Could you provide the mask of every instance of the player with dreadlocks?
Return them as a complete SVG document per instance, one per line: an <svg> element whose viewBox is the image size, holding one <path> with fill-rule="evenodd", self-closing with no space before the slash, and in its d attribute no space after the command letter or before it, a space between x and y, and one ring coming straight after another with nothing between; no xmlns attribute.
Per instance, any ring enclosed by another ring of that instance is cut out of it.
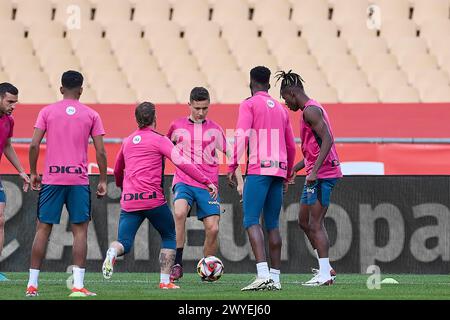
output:
<svg viewBox="0 0 450 320"><path fill-rule="evenodd" d="M297 172L306 167L306 178L300 202L299 222L300 228L304 231L313 247L319 262L319 270L313 270L315 277L303 284L309 286L333 285L336 274L329 262L329 240L324 223L324 219L330 202L331 191L342 174L338 157L334 143L329 117L323 107L316 101L308 97L305 93L301 76L291 71L287 72L281 71L275 75L277 82L281 80L281 95L290 110L295 111L301 110L303 114L300 126L301 147L304 158L294 166L293 174L290 180L293 181Z"/></svg>

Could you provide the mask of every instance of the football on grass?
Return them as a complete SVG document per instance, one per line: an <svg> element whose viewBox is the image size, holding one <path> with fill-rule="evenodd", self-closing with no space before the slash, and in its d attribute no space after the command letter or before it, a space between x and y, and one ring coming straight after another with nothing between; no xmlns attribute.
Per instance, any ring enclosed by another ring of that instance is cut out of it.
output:
<svg viewBox="0 0 450 320"><path fill-rule="evenodd" d="M222 261L218 258L214 256L203 257L198 263L197 266L197 272L202 279L202 280L212 282L216 281L222 276L224 268Z"/></svg>

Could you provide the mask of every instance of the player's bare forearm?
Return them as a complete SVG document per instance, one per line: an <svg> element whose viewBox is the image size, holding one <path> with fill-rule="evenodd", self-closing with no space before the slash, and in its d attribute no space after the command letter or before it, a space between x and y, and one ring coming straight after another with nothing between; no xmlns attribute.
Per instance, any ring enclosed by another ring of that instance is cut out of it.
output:
<svg viewBox="0 0 450 320"><path fill-rule="evenodd" d="M313 167L312 171L317 173L327 156L331 149L333 143L329 134L326 134L322 139L322 144L320 148L320 152L318 157Z"/></svg>
<svg viewBox="0 0 450 320"><path fill-rule="evenodd" d="M94 146L96 150L96 159L99 169L100 174L99 179L100 182L106 182L107 178L107 159L105 147L104 148L103 136L94 136L93 139Z"/></svg>
<svg viewBox="0 0 450 320"><path fill-rule="evenodd" d="M242 174L241 169L241 168L239 165L235 171L235 174L238 185L243 185L244 183Z"/></svg>
<svg viewBox="0 0 450 320"><path fill-rule="evenodd" d="M294 165L293 170L295 172L297 172L301 170L305 167L304 159L302 159L302 160L298 162L298 163Z"/></svg>
<svg viewBox="0 0 450 320"><path fill-rule="evenodd" d="M39 155L39 148L40 144L35 144L31 143L29 149L29 153L30 173L32 174L37 175L37 163Z"/></svg>
<svg viewBox="0 0 450 320"><path fill-rule="evenodd" d="M9 138L4 148L4 153L6 157L10 162L16 169L19 173L23 173L25 171L22 166L12 145L10 141L10 139Z"/></svg>

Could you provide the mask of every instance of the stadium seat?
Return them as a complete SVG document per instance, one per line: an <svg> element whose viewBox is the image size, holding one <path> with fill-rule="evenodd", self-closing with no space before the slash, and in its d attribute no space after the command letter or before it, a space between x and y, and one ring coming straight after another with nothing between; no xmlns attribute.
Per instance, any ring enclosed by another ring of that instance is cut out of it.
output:
<svg viewBox="0 0 450 320"><path fill-rule="evenodd" d="M150 0L152 1L144 0L133 0L135 9L134 12L133 21L145 26L150 21L168 21L170 17L170 13L171 7L169 1L165 0Z"/></svg>
<svg viewBox="0 0 450 320"><path fill-rule="evenodd" d="M0 36L2 39L6 37L9 39L15 39L24 38L26 33L26 29L24 25L20 22L17 21L3 20L0 19L0 29L3 30L8 30L8 32L6 33L1 33Z"/></svg>
<svg viewBox="0 0 450 320"><path fill-rule="evenodd" d="M191 48L203 46L205 42L212 41L219 38L221 33L220 26L216 23L212 21L197 21L199 22L191 23L187 24L184 28L184 37Z"/></svg>
<svg viewBox="0 0 450 320"><path fill-rule="evenodd" d="M230 45L230 50L232 54L236 57L237 61L239 61L242 55L248 56L250 54L268 54L269 52L265 39L261 37L257 38L253 38L249 38L244 42L243 42L239 45L232 47Z"/></svg>
<svg viewBox="0 0 450 320"><path fill-rule="evenodd" d="M332 14L332 20L339 26L343 25L349 22L359 21L360 22L366 22L368 15L367 8L368 10L368 2L363 0L331 0L330 3L333 9Z"/></svg>
<svg viewBox="0 0 450 320"><path fill-rule="evenodd" d="M144 37L150 44L152 48L154 48L164 44L164 42L168 40L172 41L176 39L181 39L181 29L179 25L171 21L151 21L144 26Z"/></svg>
<svg viewBox="0 0 450 320"><path fill-rule="evenodd" d="M431 19L423 22L420 27L420 36L426 39L428 43L435 41L439 42L442 37L450 37L450 19Z"/></svg>
<svg viewBox="0 0 450 320"><path fill-rule="evenodd" d="M287 52L285 56L279 57L278 62L279 67L284 70L289 71L290 69L299 71L301 75L301 70L306 68L310 69L312 68L318 70L319 67L317 61L314 56L307 54L299 54Z"/></svg>
<svg viewBox="0 0 450 320"><path fill-rule="evenodd" d="M417 36L417 32L418 28L414 22L410 20L383 20L380 30L380 36L387 41L389 47L390 47L401 38L406 37L413 37Z"/></svg>
<svg viewBox="0 0 450 320"><path fill-rule="evenodd" d="M130 39L135 39L142 40L144 31L141 25L132 21L120 21L122 22L117 22L113 24L110 24L105 27L105 33L106 37L110 42L112 47L116 48L123 45L122 43Z"/></svg>
<svg viewBox="0 0 450 320"><path fill-rule="evenodd" d="M48 21L44 22L34 23L28 28L28 36L32 41L35 47L41 43L45 43L49 39L55 38L56 39L63 39L65 32L65 28L61 23L53 21L47 22Z"/></svg>
<svg viewBox="0 0 450 320"><path fill-rule="evenodd" d="M293 11L291 20L300 26L311 23L328 20L329 16L329 5L327 0L291 0Z"/></svg>
<svg viewBox="0 0 450 320"><path fill-rule="evenodd" d="M89 104L93 104L98 103L98 100L95 91L91 87L84 84L83 86L83 90L82 94L80 98L80 102L82 103Z"/></svg>
<svg viewBox="0 0 450 320"><path fill-rule="evenodd" d="M39 60L36 56L29 53L23 53L18 56L16 51L16 56L11 56L7 57L2 54L3 66L4 70L12 77L17 74L24 73L24 74L28 73L28 68L30 72L35 71L40 71L41 68Z"/></svg>
<svg viewBox="0 0 450 320"><path fill-rule="evenodd" d="M156 60L150 53L151 51L148 42L142 39L129 39L125 38L122 42L122 45L118 44L112 47L114 55L116 58L120 68L121 68L125 71L129 68L133 68L138 64L142 63L143 65L141 70L147 70L150 66L147 62L151 63L151 69L151 70L158 69L158 64Z"/></svg>
<svg viewBox="0 0 450 320"><path fill-rule="evenodd" d="M198 62L201 70L205 75L210 83L211 79L217 77L222 77L223 73L227 71L238 71L238 66L236 61L232 55L225 53L215 54Z"/></svg>
<svg viewBox="0 0 450 320"><path fill-rule="evenodd" d="M278 64L275 58L267 53L252 53L250 52L246 55L242 55L236 58L237 63L239 67L242 72L247 73L253 68L257 66L265 66L270 69L273 73L274 71L279 69Z"/></svg>
<svg viewBox="0 0 450 320"><path fill-rule="evenodd" d="M318 57L318 63L320 67L324 73L331 72L338 69L342 70L357 69L357 62L355 58L351 55L343 53L344 54L335 54L332 52L328 52L322 56Z"/></svg>
<svg viewBox="0 0 450 320"><path fill-rule="evenodd" d="M173 57L169 64L162 66L162 69L166 76L169 84L178 83L178 79L185 76L185 74L192 74L194 78L194 74L200 73L198 64L195 58L191 55L182 55Z"/></svg>
<svg viewBox="0 0 450 320"><path fill-rule="evenodd" d="M27 26L37 22L50 22L53 17L53 3L49 0L40 0L38 5L36 5L36 0L15 0L16 12L15 19L20 22Z"/></svg>
<svg viewBox="0 0 450 320"><path fill-rule="evenodd" d="M415 78L417 74L421 73L426 70L434 70L438 68L437 61L435 57L426 53L411 53L410 55L406 55L402 57L399 57L398 61L400 66L407 75L410 82Z"/></svg>
<svg viewBox="0 0 450 320"><path fill-rule="evenodd" d="M325 20L323 21L319 21L307 23L301 26L301 37L307 40L313 40L319 37L338 37L338 29L336 25L333 21Z"/></svg>
<svg viewBox="0 0 450 320"><path fill-rule="evenodd" d="M244 21L232 21L225 24L222 29L222 38L226 39L231 49L240 45L249 39L252 38L258 37L258 29L255 23L252 21L242 20Z"/></svg>
<svg viewBox="0 0 450 320"><path fill-rule="evenodd" d="M371 87L367 86L360 84L362 85L356 85L352 87L348 87L338 90L338 96L339 102L344 103L375 103L379 102L377 90Z"/></svg>
<svg viewBox="0 0 450 320"><path fill-rule="evenodd" d="M450 101L450 86L448 85L435 85L430 87L426 90L420 93L420 96L421 102L427 103L442 102L446 102Z"/></svg>
<svg viewBox="0 0 450 320"><path fill-rule="evenodd" d="M377 5L381 11L381 16L382 22L385 20L406 20L410 18L410 12L411 4L409 0L394 0L396 1L388 0L372 0L373 4Z"/></svg>
<svg viewBox="0 0 450 320"><path fill-rule="evenodd" d="M361 69L367 73L369 77L374 72L386 70L398 70L398 62L395 56L391 54L386 53L382 53L372 54L368 53L366 54L358 56L358 64Z"/></svg>
<svg viewBox="0 0 450 320"><path fill-rule="evenodd" d="M320 103L322 104L329 103L337 103L338 101L338 97L337 93L335 89L329 86L318 85L310 84L306 84L305 82L305 90L307 95L312 99L316 100Z"/></svg>
<svg viewBox="0 0 450 320"><path fill-rule="evenodd" d="M424 70L417 74L415 74L411 82L412 82L413 86L418 89L421 96L429 90L430 90L435 86L449 86L450 82L449 78L445 72L441 70L436 69L432 70Z"/></svg>
<svg viewBox="0 0 450 320"><path fill-rule="evenodd" d="M26 83L21 85L15 82L20 92L19 98L21 103L26 104L49 104L61 99L61 96L57 96L54 91L46 85L42 85L33 83L30 85Z"/></svg>
<svg viewBox="0 0 450 320"><path fill-rule="evenodd" d="M291 21L285 20L279 21L272 21L265 24L261 27L262 32L262 36L267 42L269 49L273 52L277 50L281 43L288 42L295 42L299 39L299 33L300 29L296 24Z"/></svg>
<svg viewBox="0 0 450 320"><path fill-rule="evenodd" d="M419 26L426 21L431 19L436 20L445 19L449 19L450 13L450 4L448 0L413 0L413 14L412 18Z"/></svg>
<svg viewBox="0 0 450 320"><path fill-rule="evenodd" d="M278 61L279 62L285 62L286 60L284 57L288 56L293 58L296 55L301 55L308 54L309 50L308 46L306 42L303 38L296 38L295 40L288 38L280 39L280 41L276 47L271 47L269 46L271 54L273 54Z"/></svg>
<svg viewBox="0 0 450 320"><path fill-rule="evenodd" d="M364 56L368 56L376 54L388 54L388 49L386 41L379 37L370 37L368 38L362 38L357 41L348 41L347 43L351 53L356 57L358 61Z"/></svg>
<svg viewBox="0 0 450 320"><path fill-rule="evenodd" d="M385 90L380 90L379 93L380 101L386 103L413 103L420 102L420 99L418 93L415 89L410 86L404 85L396 85L394 91L392 87Z"/></svg>
<svg viewBox="0 0 450 320"><path fill-rule="evenodd" d="M183 27L190 23L194 21L206 21L210 20L210 6L207 0L172 0L173 11L172 20L178 24Z"/></svg>
<svg viewBox="0 0 450 320"><path fill-rule="evenodd" d="M75 53L78 57L82 63L83 63L91 57L95 55L98 56L105 56L106 60L110 54L111 55L112 51L111 46L108 40L104 38L99 39L95 37L86 37L82 40L78 41L72 41L72 45Z"/></svg>
<svg viewBox="0 0 450 320"><path fill-rule="evenodd" d="M390 49L391 53L395 54L398 59L402 60L405 55L418 54L426 54L428 51L427 45L424 39L417 37L404 37L399 39L394 43L391 44Z"/></svg>
<svg viewBox="0 0 450 320"><path fill-rule="evenodd" d="M357 86L367 86L368 84L367 78L366 74L362 71L355 68L353 69L349 69L344 72L340 69L336 69L332 71L323 73L326 75L327 82L334 87L339 90L342 88Z"/></svg>
<svg viewBox="0 0 450 320"><path fill-rule="evenodd" d="M197 71L193 71L189 72L181 72L176 75L173 79L168 78L170 86L176 97L177 103L187 103L189 100L190 92L193 87L199 87L197 86L207 87L208 85L207 81L205 77L201 72Z"/></svg>
<svg viewBox="0 0 450 320"><path fill-rule="evenodd" d="M214 88L216 88L217 93L224 91L226 91L227 88L230 89L234 87L244 87L248 89L248 85L247 80L243 72L233 69L227 69L220 71L216 69L216 74L210 72L211 77L208 77L207 80Z"/></svg>
<svg viewBox="0 0 450 320"><path fill-rule="evenodd" d="M307 41L311 54L315 56L318 61L321 61L323 56L328 56L331 52L338 55L347 54L349 50L345 41L341 38L330 36L325 36L323 37L311 38Z"/></svg>
<svg viewBox="0 0 450 320"><path fill-rule="evenodd" d="M5 72L1 70L0 71L0 82L9 82L9 75Z"/></svg>
<svg viewBox="0 0 450 320"><path fill-rule="evenodd" d="M190 49L193 55L197 58L200 67L207 65L213 67L212 63L224 63L225 66L228 66L227 61L231 59L236 63L234 59L231 55L227 42L222 38L210 38L212 39L207 39L200 45L190 45ZM220 68L220 65L217 66Z"/></svg>
<svg viewBox="0 0 450 320"><path fill-rule="evenodd" d="M291 6L288 0L260 0L254 2L253 9L253 16L252 20L260 27L261 27L270 22L275 21L288 21L290 17L291 10Z"/></svg>
<svg viewBox="0 0 450 320"><path fill-rule="evenodd" d="M447 75L450 76L450 52L447 52L447 53L440 56L438 61L439 65L439 66L443 71L447 72Z"/></svg>
<svg viewBox="0 0 450 320"><path fill-rule="evenodd" d="M85 22L92 20L93 14L93 7L92 3L88 0L58 0L53 2L55 7L55 15L54 20L62 24L69 29L73 26L74 28L79 22L81 27L82 27ZM76 21L79 17L80 21Z"/></svg>
<svg viewBox="0 0 450 320"><path fill-rule="evenodd" d="M43 42L36 42L34 45L34 49L37 55L43 63L45 61L44 67L51 65L55 61L59 60L61 56L73 55L73 51L69 41L65 38L50 38Z"/></svg>
<svg viewBox="0 0 450 320"><path fill-rule="evenodd" d="M151 46L152 53L158 61L161 68L165 68L172 65L174 61L180 59L184 59L184 57L189 56L190 51L188 45L184 39L178 38L167 40L155 46ZM173 52L177 52L177 55L173 55Z"/></svg>
<svg viewBox="0 0 450 320"><path fill-rule="evenodd" d="M353 47L358 46L360 41L367 39L377 39L377 29L372 28L368 28L366 21L354 20L356 21L350 21L340 26L339 25L340 37L347 41L348 45Z"/></svg>
<svg viewBox="0 0 450 320"><path fill-rule="evenodd" d="M230 18L231 16L233 21L242 21L249 20L249 11L250 9L247 0L229 0L225 1L220 0L212 2L212 6L213 10L212 19L214 21L221 25L226 24L230 22Z"/></svg>
<svg viewBox="0 0 450 320"><path fill-rule="evenodd" d="M61 76L64 71L70 70L81 71L81 65L79 61L75 56L70 54L66 55L67 54L63 54L56 56L49 56L41 57L40 60L43 66L44 71L47 73L51 87L59 89L61 82Z"/></svg>
<svg viewBox="0 0 450 320"><path fill-rule="evenodd" d="M9 64L17 62L14 60L20 59L23 55L29 56L33 56L33 49L32 42L25 38L18 38L12 37L11 39L7 39L9 44L6 46L2 46L0 56L0 60L2 65L6 68Z"/></svg>
<svg viewBox="0 0 450 320"><path fill-rule="evenodd" d="M95 89L99 103L110 104L134 104L138 101L135 93L132 89L126 87L120 86L114 86L111 83L107 83L105 86L95 87ZM113 86L115 90L110 90Z"/></svg>
<svg viewBox="0 0 450 320"><path fill-rule="evenodd" d="M389 70L375 70L368 74L368 81L370 85L380 91L386 92L387 91L398 86L408 86L408 79L406 75L403 71L395 69L391 69Z"/></svg>
<svg viewBox="0 0 450 320"><path fill-rule="evenodd" d="M130 2L126 0L110 0L106 1L95 1L95 11L94 20L105 26L119 22L130 21L132 8Z"/></svg>
<svg viewBox="0 0 450 320"><path fill-rule="evenodd" d="M441 60L441 57L447 55L450 51L450 35L446 36L445 35L431 39L428 42L429 48L432 53L439 59L437 60Z"/></svg>
<svg viewBox="0 0 450 320"><path fill-rule="evenodd" d="M0 2L0 21L3 21L12 20L13 14L13 5L11 1L7 0L4 0Z"/></svg>
<svg viewBox="0 0 450 320"><path fill-rule="evenodd" d="M93 38L100 39L104 37L104 28L100 24L95 21L87 21L81 23L81 29L66 29L66 37L70 40L72 44L74 43L78 44L79 43L83 43L86 36Z"/></svg>

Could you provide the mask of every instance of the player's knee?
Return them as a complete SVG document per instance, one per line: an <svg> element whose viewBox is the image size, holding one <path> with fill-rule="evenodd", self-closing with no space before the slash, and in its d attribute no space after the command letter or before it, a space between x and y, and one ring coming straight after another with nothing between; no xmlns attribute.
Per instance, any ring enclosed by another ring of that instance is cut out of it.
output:
<svg viewBox="0 0 450 320"><path fill-rule="evenodd" d="M214 238L218 236L219 231L219 227L218 224L214 224L209 226L205 229L206 236L210 238L214 237Z"/></svg>
<svg viewBox="0 0 450 320"><path fill-rule="evenodd" d="M0 228L4 228L5 223L5 219L4 215L0 215Z"/></svg>
<svg viewBox="0 0 450 320"><path fill-rule="evenodd" d="M299 220L298 223L299 227L305 232L309 231L309 224L308 222L303 220Z"/></svg>
<svg viewBox="0 0 450 320"><path fill-rule="evenodd" d="M181 222L185 221L188 213L188 211L183 209L179 209L174 211L174 216L175 220Z"/></svg>
<svg viewBox="0 0 450 320"><path fill-rule="evenodd" d="M124 252L124 254L126 254L130 252L132 247L132 242L127 240L119 240L121 241L117 241L123 246Z"/></svg>
<svg viewBox="0 0 450 320"><path fill-rule="evenodd" d="M270 249L278 249L282 247L282 241L281 237L274 237L269 239L269 245Z"/></svg>

